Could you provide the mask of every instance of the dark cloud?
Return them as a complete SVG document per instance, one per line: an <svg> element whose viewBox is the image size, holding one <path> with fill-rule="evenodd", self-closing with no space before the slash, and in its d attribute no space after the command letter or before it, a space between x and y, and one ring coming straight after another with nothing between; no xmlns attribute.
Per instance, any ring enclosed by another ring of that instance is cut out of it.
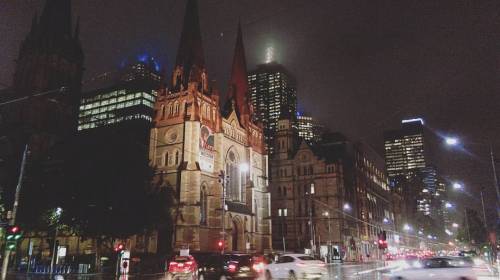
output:
<svg viewBox="0 0 500 280"><path fill-rule="evenodd" d="M246 0L200 0L200 13L206 59L210 77L217 80L221 89L226 89L238 19L242 21L249 68L264 61L265 48L273 45L278 60L297 76L300 108L310 112L329 125L331 129L341 131L354 138L366 140L381 152L383 130L397 127L401 117L422 116L433 130L443 133L454 133L471 142L483 142L492 141L500 156L500 105L498 59L500 26L498 1L416 1ZM169 68L176 54L185 0L150 0L146 1L100 0L74 0L73 12L81 17L81 36L86 56L86 79L103 72L115 69L125 57L148 51ZM18 48L30 25L31 17L43 5L41 0L0 1L0 83L10 83ZM469 156L435 147L438 166L451 178L461 178L474 187L492 185L489 167ZM487 149L471 146L470 150L481 158L487 157Z"/></svg>

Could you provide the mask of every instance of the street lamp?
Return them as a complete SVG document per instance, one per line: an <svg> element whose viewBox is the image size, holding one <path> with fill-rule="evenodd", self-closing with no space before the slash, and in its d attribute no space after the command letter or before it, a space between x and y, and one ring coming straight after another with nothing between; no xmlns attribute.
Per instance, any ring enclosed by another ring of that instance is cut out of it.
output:
<svg viewBox="0 0 500 280"><path fill-rule="evenodd" d="M407 232L412 230L411 226L408 224L404 224L403 230L407 231Z"/></svg>
<svg viewBox="0 0 500 280"><path fill-rule="evenodd" d="M460 143L458 139L459 138L454 137L445 137L445 141L446 145L451 146L456 146Z"/></svg>
<svg viewBox="0 0 500 280"><path fill-rule="evenodd" d="M278 214L281 218L281 229L282 235L283 249L283 253L287 252L286 251L286 242L285 235L284 230L285 232L285 227L284 222L287 216L287 208L283 208L285 209L278 209Z"/></svg>
<svg viewBox="0 0 500 280"><path fill-rule="evenodd" d="M453 223L452 226L454 228L458 228L459 226L457 223Z"/></svg>
<svg viewBox="0 0 500 280"><path fill-rule="evenodd" d="M323 216L327 217L328 221L328 228L329 240L330 245L332 241L331 230L331 223L330 216L328 211L325 211L323 214Z"/></svg>
<svg viewBox="0 0 500 280"><path fill-rule="evenodd" d="M446 208L452 208L453 206L450 202L446 202L445 205Z"/></svg>
<svg viewBox="0 0 500 280"><path fill-rule="evenodd" d="M459 182L454 182L453 185L452 185L455 190L459 190L463 189L463 188L462 184L458 183Z"/></svg>
<svg viewBox="0 0 500 280"><path fill-rule="evenodd" d="M346 211L351 211L352 208L349 203L345 203L343 206L343 210Z"/></svg>
<svg viewBox="0 0 500 280"><path fill-rule="evenodd" d="M59 223L62 212L63 211L61 207L57 207L54 211L53 221L55 228L54 237L54 241L53 245L51 262L50 269L50 275L52 275L54 271L54 264L57 263L57 255L56 257L57 251L57 239Z"/></svg>

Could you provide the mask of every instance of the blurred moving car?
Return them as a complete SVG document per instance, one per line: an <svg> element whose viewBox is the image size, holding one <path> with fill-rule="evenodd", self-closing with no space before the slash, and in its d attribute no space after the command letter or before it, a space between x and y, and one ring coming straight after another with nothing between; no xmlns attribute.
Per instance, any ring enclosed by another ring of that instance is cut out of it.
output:
<svg viewBox="0 0 500 280"><path fill-rule="evenodd" d="M265 278L268 280L274 278L303 279L320 278L327 275L327 271L325 263L323 261L317 260L308 255L302 254L286 254L278 257L276 261L265 265Z"/></svg>
<svg viewBox="0 0 500 280"><path fill-rule="evenodd" d="M174 256L172 260L169 262L167 272L167 280L177 280L181 279L192 280L197 280L197 274L198 268L197 263L193 256L189 255L190 256Z"/></svg>
<svg viewBox="0 0 500 280"><path fill-rule="evenodd" d="M427 280L430 279L438 279L446 280L448 279L473 280L477 279L472 268L473 263L468 258L454 257L436 257L425 259L420 261L421 265L421 268L412 268L395 271L385 277L385 279L395 280L408 279L414 279L418 280L423 279Z"/></svg>
<svg viewBox="0 0 500 280"><path fill-rule="evenodd" d="M259 267L262 272L264 267L261 268L261 262L255 262L252 256L247 254L213 254L194 256L198 258L198 280L207 280L246 279L255 279L259 277Z"/></svg>

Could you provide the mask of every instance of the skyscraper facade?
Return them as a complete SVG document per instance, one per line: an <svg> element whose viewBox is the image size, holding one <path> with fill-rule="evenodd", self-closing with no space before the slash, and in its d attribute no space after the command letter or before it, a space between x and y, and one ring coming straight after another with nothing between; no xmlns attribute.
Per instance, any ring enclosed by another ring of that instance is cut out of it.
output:
<svg viewBox="0 0 500 280"><path fill-rule="evenodd" d="M296 82L294 78L285 68L284 66L275 62L258 65L256 69L250 72L248 76L249 90L250 99L255 113L256 120L263 124L266 145L269 152L273 152L273 141L277 128L278 121L283 111L287 111L289 115L296 117L297 108ZM296 127L295 118L292 124Z"/></svg>
<svg viewBox="0 0 500 280"><path fill-rule="evenodd" d="M313 117L303 113L297 113L296 119L296 123L298 134L298 136L309 142L317 142L321 140L321 136L325 131L324 126L321 124Z"/></svg>
<svg viewBox="0 0 500 280"><path fill-rule="evenodd" d="M419 118L418 119L404 120L402 122L402 127L396 130L386 131L384 134L384 139L385 157L388 176L392 180L399 176L403 176L408 179L410 176L420 169L426 167L426 160L424 146L424 135L423 120Z"/></svg>
<svg viewBox="0 0 500 280"><path fill-rule="evenodd" d="M135 121L143 122L148 127L152 122L154 108L154 104L158 90L160 86L160 75L158 65L152 57L143 58L142 56L136 61L130 62L121 72L120 78L112 86L85 93L81 100L78 123L78 131L96 128L104 126L110 126L121 123Z"/></svg>

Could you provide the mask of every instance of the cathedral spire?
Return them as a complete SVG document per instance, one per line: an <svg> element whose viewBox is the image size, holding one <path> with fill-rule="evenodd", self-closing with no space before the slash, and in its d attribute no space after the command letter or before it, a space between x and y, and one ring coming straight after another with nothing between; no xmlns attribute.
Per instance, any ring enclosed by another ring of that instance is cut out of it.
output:
<svg viewBox="0 0 500 280"><path fill-rule="evenodd" d="M71 0L46 0L46 2L41 16L40 17L39 26L41 30L43 36L53 36L57 37L62 36L70 36L72 23L71 22Z"/></svg>
<svg viewBox="0 0 500 280"><path fill-rule="evenodd" d="M248 79L244 47L242 33L241 25L239 22L238 28L235 47L230 80L229 88L228 99L234 99L239 114L244 115L249 114L248 84Z"/></svg>
<svg viewBox="0 0 500 280"><path fill-rule="evenodd" d="M202 86L204 78L206 86L206 79L204 55L202 44L201 34L199 21L197 0L188 0L186 7L182 31L172 79L172 87L174 91L178 91L183 88L187 88L189 82L197 82L198 86Z"/></svg>

